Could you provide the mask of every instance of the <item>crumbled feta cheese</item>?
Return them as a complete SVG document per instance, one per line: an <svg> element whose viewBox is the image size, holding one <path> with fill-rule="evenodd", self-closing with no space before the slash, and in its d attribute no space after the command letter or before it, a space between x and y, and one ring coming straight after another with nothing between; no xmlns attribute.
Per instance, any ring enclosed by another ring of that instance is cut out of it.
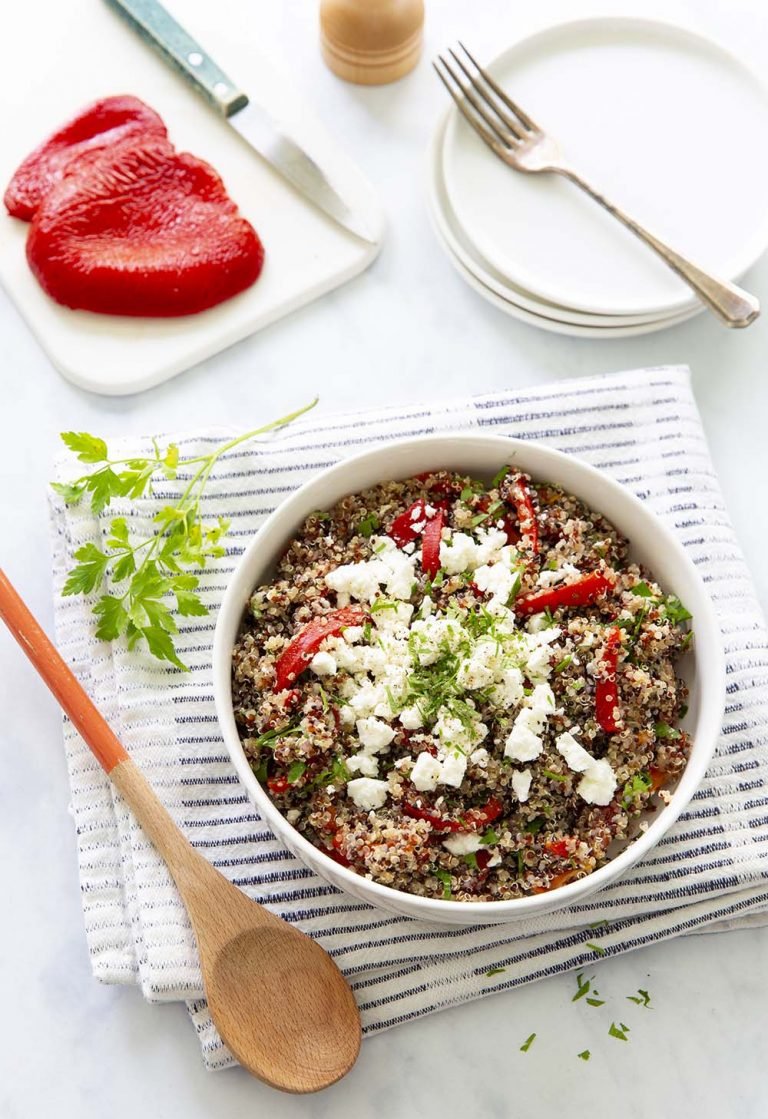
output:
<svg viewBox="0 0 768 1119"><path fill-rule="evenodd" d="M492 565L487 564L477 567L472 578L478 589L489 594L501 604L505 605L517 583L519 579L518 572L512 572L499 562Z"/></svg>
<svg viewBox="0 0 768 1119"><path fill-rule="evenodd" d="M343 639L349 644L354 644L362 639L363 635L363 627L359 626L346 626L342 633Z"/></svg>
<svg viewBox="0 0 768 1119"><path fill-rule="evenodd" d="M349 698L349 704L359 717L363 718L372 715L376 707L386 702L387 698L386 693L383 687L366 679L361 684L360 688Z"/></svg>
<svg viewBox="0 0 768 1119"><path fill-rule="evenodd" d="M469 762L481 768L485 768L487 767L490 755L485 747L479 747L470 754L469 758Z"/></svg>
<svg viewBox="0 0 768 1119"><path fill-rule="evenodd" d="M417 758L411 773L410 778L415 788L419 791L433 791L436 787L441 775L442 766L438 759L425 750Z"/></svg>
<svg viewBox="0 0 768 1119"><path fill-rule="evenodd" d="M439 737L443 745L452 746L461 751L470 750L481 743L488 733L487 725L479 721L465 724L462 720L452 715L447 707L442 707L439 711L432 732Z"/></svg>
<svg viewBox="0 0 768 1119"><path fill-rule="evenodd" d="M507 757L524 762L534 760L543 750L543 739L527 726L517 719L507 739L504 752Z"/></svg>
<svg viewBox="0 0 768 1119"><path fill-rule="evenodd" d="M399 716L400 721L403 727L410 730L418 729L423 726L423 717L420 709L418 705L414 705L402 709Z"/></svg>
<svg viewBox="0 0 768 1119"><path fill-rule="evenodd" d="M528 702L532 710L549 715L553 714L555 710L555 699L553 691L550 685L545 683L535 685Z"/></svg>
<svg viewBox="0 0 768 1119"><path fill-rule="evenodd" d="M358 719L356 725L359 738L367 752L376 753L391 743L395 733L392 727L378 718L372 717Z"/></svg>
<svg viewBox="0 0 768 1119"><path fill-rule="evenodd" d="M507 539L506 532L496 528L484 529L480 528L477 532L478 541L476 547L475 565L478 567L498 561L507 545Z"/></svg>
<svg viewBox="0 0 768 1119"><path fill-rule="evenodd" d="M367 777L361 777L348 781L347 786L347 791L357 807L365 811L370 811L384 806L388 793L388 783L383 780L378 780Z"/></svg>
<svg viewBox="0 0 768 1119"><path fill-rule="evenodd" d="M515 771L512 773L511 782L513 790L519 801L522 803L528 800L532 781L532 772L528 769L520 771Z"/></svg>
<svg viewBox="0 0 768 1119"><path fill-rule="evenodd" d="M538 577L537 584L542 587L550 587L562 582L568 578L569 580L578 579L581 575L580 571L573 565L569 563L564 563L560 568L553 570L545 570L541 571Z"/></svg>
<svg viewBox="0 0 768 1119"><path fill-rule="evenodd" d="M614 771L606 759L598 759L586 771L578 785L576 791L587 803L604 806L610 803L618 783Z"/></svg>
<svg viewBox="0 0 768 1119"><path fill-rule="evenodd" d="M462 782L466 771L467 761L466 755L458 752L450 751L445 753L441 759L441 770L439 783L458 788Z"/></svg>
<svg viewBox="0 0 768 1119"><path fill-rule="evenodd" d="M457 673L457 682L460 687L466 690L473 690L486 687L494 681L496 674L499 658L499 650L496 642L491 640L481 640L474 645L470 657L460 663Z"/></svg>
<svg viewBox="0 0 768 1119"><path fill-rule="evenodd" d="M300 809L289 809L286 813L286 818L288 822L292 824L297 822L300 817L301 813Z"/></svg>
<svg viewBox="0 0 768 1119"><path fill-rule="evenodd" d="M378 774L378 760L376 756L363 750L347 758L346 763L347 769L352 773L359 772L362 776L369 777L376 777Z"/></svg>
<svg viewBox="0 0 768 1119"><path fill-rule="evenodd" d="M449 541L442 542L440 546L440 567L449 575L459 574L469 570L473 570L477 565L477 549L474 539L465 533L454 532Z"/></svg>
<svg viewBox="0 0 768 1119"><path fill-rule="evenodd" d="M346 727L352 727L356 720L356 713L349 705L343 705L340 711L340 719L342 724Z"/></svg>
<svg viewBox="0 0 768 1119"><path fill-rule="evenodd" d="M473 853L481 849L483 845L479 836L475 833L460 833L455 833L443 840L443 844L451 854L458 856Z"/></svg>
<svg viewBox="0 0 768 1119"><path fill-rule="evenodd" d="M312 659L309 666L312 672L319 676L331 676L336 674L337 670L337 664L335 659L331 653L322 651L318 651Z"/></svg>
<svg viewBox="0 0 768 1119"><path fill-rule="evenodd" d="M384 581L386 570L379 560L372 560L352 564L342 565L331 571L326 576L326 583L329 588L339 593L346 594L361 601L371 602L379 592L379 584Z"/></svg>
<svg viewBox="0 0 768 1119"><path fill-rule="evenodd" d="M523 697L523 674L518 668L508 667L503 670L501 679L493 688L491 692L491 700L495 706L506 709L517 705Z"/></svg>
<svg viewBox="0 0 768 1119"><path fill-rule="evenodd" d="M594 757L580 744L570 732L564 732L557 736L555 742L556 748L562 756L571 770L583 774L595 761Z"/></svg>

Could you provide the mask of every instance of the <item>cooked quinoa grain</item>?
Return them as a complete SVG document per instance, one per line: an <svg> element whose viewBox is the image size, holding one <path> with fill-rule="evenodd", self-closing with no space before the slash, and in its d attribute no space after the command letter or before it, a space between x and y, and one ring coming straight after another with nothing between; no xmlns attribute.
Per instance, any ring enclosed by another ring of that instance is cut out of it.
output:
<svg viewBox="0 0 768 1119"><path fill-rule="evenodd" d="M489 485L446 471L379 485L309 516L277 565L273 580L252 594L233 656L233 701L240 737L254 772L287 820L328 856L379 883L414 894L467 901L506 900L550 890L593 872L642 827L641 815L654 808L686 765L691 743L678 724L686 710L686 688L675 667L692 640L686 608L628 558L628 542L600 515L558 487L504 468Z"/></svg>

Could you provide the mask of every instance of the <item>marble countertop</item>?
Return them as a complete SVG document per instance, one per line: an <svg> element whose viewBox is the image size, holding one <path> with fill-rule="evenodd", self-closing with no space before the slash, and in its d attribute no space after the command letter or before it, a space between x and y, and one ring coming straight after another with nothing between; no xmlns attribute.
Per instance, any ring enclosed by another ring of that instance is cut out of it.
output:
<svg viewBox="0 0 768 1119"><path fill-rule="evenodd" d="M183 1006L148 1006L135 990L100 986L90 976L78 894L77 870L58 711L6 634L0 633L3 779L0 783L0 845L4 902L0 954L4 1006L0 1019L0 1115L5 1119L202 1116L332 1117L339 1119L537 1116L651 1117L680 1115L762 1117L768 1114L764 1021L768 979L768 932L758 929L690 937L596 964L590 973L615 1010L572 1003L574 976L560 977L408 1024L367 1041L357 1066L342 1083L313 1098L281 1097L237 1070L207 1075ZM4 535L1 562L47 628L52 622L45 488L59 431L74 428L105 435L279 416L319 390L323 412L503 388L645 365L686 362L693 368L695 389L730 510L765 606L768 602L768 527L753 494L765 471L765 421L768 414L768 316L746 333L730 333L706 316L653 336L611 341L576 340L542 333L502 315L467 288L451 268L429 228L423 192L426 142L444 100L425 60L409 79L391 87L363 90L335 81L319 60L315 0L266 5L219 0L204 18L232 21L240 33L295 69L297 82L380 190L391 223L385 247L374 268L351 284L154 391L130 398L100 398L74 389L54 371L8 300L0 293L0 355L5 389L1 414ZM643 0L604 0L599 9L580 0L538 0L535 19L602 12L678 17L705 30L765 72L768 57L763 0ZM485 0L470 11L463 0L428 2L427 55L469 30L479 49L519 30L533 14L503 0ZM768 303L768 259L762 260L744 282ZM627 1043L607 1035L612 1017L632 1026ZM640 987L650 991L652 1010L624 1001ZM38 0L38 34L44 32L45 0ZM533 1031L538 1036L527 1054L518 1048ZM173 6L183 18L185 0Z"/></svg>

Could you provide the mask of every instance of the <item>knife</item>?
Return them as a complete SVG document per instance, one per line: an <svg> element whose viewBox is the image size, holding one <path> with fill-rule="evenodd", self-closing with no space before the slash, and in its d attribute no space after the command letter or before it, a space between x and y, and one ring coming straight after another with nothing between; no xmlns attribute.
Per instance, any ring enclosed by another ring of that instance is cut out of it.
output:
<svg viewBox="0 0 768 1119"><path fill-rule="evenodd" d="M346 229L367 242L376 243L377 239L364 220L347 205L321 168L279 125L264 109L250 101L248 97L217 65L214 61L157 0L105 0L109 5L170 63L174 66L243 139L285 179L318 208Z"/></svg>

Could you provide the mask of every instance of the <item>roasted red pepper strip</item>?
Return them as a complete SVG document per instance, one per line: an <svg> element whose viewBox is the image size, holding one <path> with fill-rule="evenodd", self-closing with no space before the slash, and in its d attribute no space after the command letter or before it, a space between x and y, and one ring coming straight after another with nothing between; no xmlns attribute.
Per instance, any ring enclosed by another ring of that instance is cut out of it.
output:
<svg viewBox="0 0 768 1119"><path fill-rule="evenodd" d="M423 498L419 498L402 513L397 516L389 529L388 534L400 548L413 541L424 529L427 520L426 503Z"/></svg>
<svg viewBox="0 0 768 1119"><path fill-rule="evenodd" d="M306 668L322 643L327 637L338 636L344 628L363 624L368 618L366 611L356 606L348 606L315 618L298 633L280 655L275 665L276 677L274 690L278 692L292 686L298 677Z"/></svg>
<svg viewBox="0 0 768 1119"><path fill-rule="evenodd" d="M539 554L539 539L537 519L528 483L522 476L518 475L510 482L509 493L515 506L521 537L520 541L534 556Z"/></svg>
<svg viewBox="0 0 768 1119"><path fill-rule="evenodd" d="M403 801L402 809L404 814L413 818L427 820L437 832L456 832L472 830L476 831L489 824L503 813L503 804L497 797L490 797L487 803L481 807L468 810L459 821L445 817L435 810L421 808Z"/></svg>
<svg viewBox="0 0 768 1119"><path fill-rule="evenodd" d="M554 610L562 606L568 607L589 605L613 585L611 580L601 572L592 572L569 584L556 586L516 600L514 609L519 614L529 615L542 612L547 609Z"/></svg>
<svg viewBox="0 0 768 1119"><path fill-rule="evenodd" d="M280 775L267 779L267 785L270 792L276 795L278 795L286 792L289 787L289 783L285 775Z"/></svg>
<svg viewBox="0 0 768 1119"><path fill-rule="evenodd" d="M557 857L562 858L566 858L568 855L568 846L565 839L564 839L547 842L545 845L546 850Z"/></svg>
<svg viewBox="0 0 768 1119"><path fill-rule="evenodd" d="M442 510L438 510L432 518L428 520L423 531L422 546L422 567L428 578L434 579L440 567L440 546L445 518Z"/></svg>
<svg viewBox="0 0 768 1119"><path fill-rule="evenodd" d="M616 717L618 706L617 672L618 658L621 645L621 631L618 626L611 626L607 633L605 646L600 660L595 691L595 710L597 722L606 733L613 734L619 730L619 723Z"/></svg>

